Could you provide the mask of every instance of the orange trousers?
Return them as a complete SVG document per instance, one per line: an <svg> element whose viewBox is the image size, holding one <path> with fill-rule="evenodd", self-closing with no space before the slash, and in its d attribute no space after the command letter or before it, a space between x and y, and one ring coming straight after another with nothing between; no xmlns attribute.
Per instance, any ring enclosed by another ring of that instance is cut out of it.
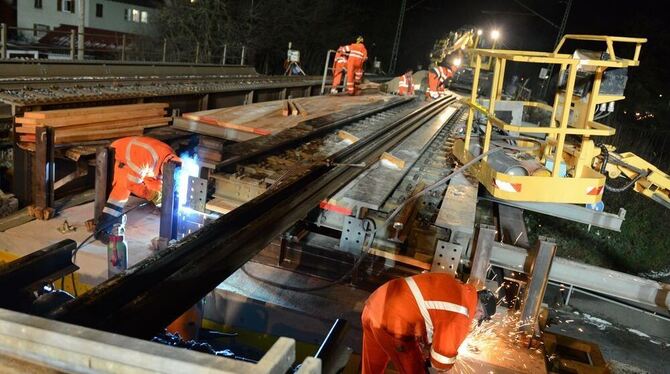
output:
<svg viewBox="0 0 670 374"><path fill-rule="evenodd" d="M333 71L333 76L332 89L338 89L342 81L345 70L347 66L346 62L337 62L334 64Z"/></svg>
<svg viewBox="0 0 670 374"><path fill-rule="evenodd" d="M347 93L350 95L354 95L358 93L358 86L361 82L363 77L363 63L358 63L354 62L361 59L350 58L347 67Z"/></svg>
<svg viewBox="0 0 670 374"><path fill-rule="evenodd" d="M403 374L423 374L427 372L422 351L418 343L414 337L402 338L395 337L386 332L379 323L375 323L373 318L366 308L363 312L362 318L363 334L362 374L383 374L390 360L396 369Z"/></svg>

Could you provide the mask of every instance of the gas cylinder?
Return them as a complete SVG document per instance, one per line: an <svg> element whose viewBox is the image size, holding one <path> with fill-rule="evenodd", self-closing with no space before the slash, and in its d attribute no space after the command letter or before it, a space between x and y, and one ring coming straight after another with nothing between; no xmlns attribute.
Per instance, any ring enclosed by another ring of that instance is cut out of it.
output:
<svg viewBox="0 0 670 374"><path fill-rule="evenodd" d="M121 223L114 224L109 237L109 241L107 245L108 271L108 277L112 277L117 274L122 272L127 269L128 265L127 261L128 255L128 248L125 236L125 231L126 217L124 214L121 219Z"/></svg>

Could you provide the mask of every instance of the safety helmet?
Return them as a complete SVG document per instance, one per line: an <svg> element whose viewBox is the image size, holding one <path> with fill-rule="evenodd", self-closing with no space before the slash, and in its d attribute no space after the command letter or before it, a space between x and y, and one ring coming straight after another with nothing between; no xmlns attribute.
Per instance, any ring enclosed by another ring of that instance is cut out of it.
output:
<svg viewBox="0 0 670 374"><path fill-rule="evenodd" d="M478 298L479 303L481 303L484 313L477 323L481 324L484 320L490 320L492 316L496 313L497 299L495 295L489 290L485 289L477 292Z"/></svg>
<svg viewBox="0 0 670 374"><path fill-rule="evenodd" d="M356 38L356 42L359 43L363 43L364 41L364 40L363 36L359 36Z"/></svg>

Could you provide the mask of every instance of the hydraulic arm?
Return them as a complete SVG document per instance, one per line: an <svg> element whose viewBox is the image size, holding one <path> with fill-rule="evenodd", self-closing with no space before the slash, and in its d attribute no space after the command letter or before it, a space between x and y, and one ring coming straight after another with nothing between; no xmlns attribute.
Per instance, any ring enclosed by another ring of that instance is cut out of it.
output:
<svg viewBox="0 0 670 374"><path fill-rule="evenodd" d="M620 192L631 187L637 192L657 202L670 209L670 176L662 171L652 164L631 152L627 152L619 154L609 151L607 147L602 147L600 166L601 173L607 172L607 176L611 178L625 177L630 181L624 185L619 187L615 187L608 184L604 185L607 191Z"/></svg>

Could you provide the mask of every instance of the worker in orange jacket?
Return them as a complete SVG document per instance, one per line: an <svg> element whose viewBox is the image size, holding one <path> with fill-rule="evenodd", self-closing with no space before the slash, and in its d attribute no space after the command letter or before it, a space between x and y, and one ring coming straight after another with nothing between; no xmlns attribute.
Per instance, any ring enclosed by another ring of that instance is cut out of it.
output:
<svg viewBox="0 0 670 374"><path fill-rule="evenodd" d="M362 82L363 74L363 70L364 62L368 59L366 47L363 43L365 39L361 36L358 36L355 43L348 46L349 54L347 65L347 92L349 95L353 95L357 94L357 86Z"/></svg>
<svg viewBox="0 0 670 374"><path fill-rule="evenodd" d="M427 98L431 98L436 99L444 90L444 85L449 78L453 77L453 70L449 68L442 66L437 66L433 65L429 70L428 75L428 90L426 93Z"/></svg>
<svg viewBox="0 0 670 374"><path fill-rule="evenodd" d="M171 160L180 161L170 146L156 139L148 137L135 136L122 138L113 142L111 146L115 152L115 162L112 189L104 208L102 216L97 224L98 240L106 241L112 225L117 222L124 212L124 208L131 193L159 205L162 197L162 173L164 165Z"/></svg>
<svg viewBox="0 0 670 374"><path fill-rule="evenodd" d="M496 299L492 292L485 290L477 292L473 286L462 284L451 275L443 273L425 273L406 278L395 279L381 286L367 300L362 315L363 337L362 366L362 374L380 374L384 372L388 362L392 361L395 368L401 373L426 373L426 358L423 351L430 347L430 365L437 370L450 370L456 360L459 347L471 330L473 320L482 321L489 318L495 313Z"/></svg>
<svg viewBox="0 0 670 374"><path fill-rule="evenodd" d="M413 74L413 70L409 69L404 74L399 77L398 90L398 96L414 95Z"/></svg>
<svg viewBox="0 0 670 374"><path fill-rule="evenodd" d="M333 64L333 79L331 91L331 94L335 94L338 93L338 89L342 81L343 76L346 70L349 52L349 46L341 46L336 50L335 58Z"/></svg>

